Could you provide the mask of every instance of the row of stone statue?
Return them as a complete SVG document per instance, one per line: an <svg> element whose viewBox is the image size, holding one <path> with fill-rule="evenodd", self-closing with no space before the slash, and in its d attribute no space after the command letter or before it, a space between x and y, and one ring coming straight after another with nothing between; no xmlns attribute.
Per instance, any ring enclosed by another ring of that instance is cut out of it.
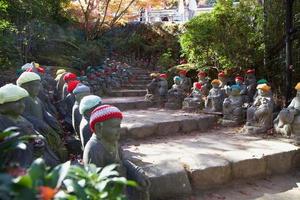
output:
<svg viewBox="0 0 300 200"><path fill-rule="evenodd" d="M209 82L206 73L201 70L198 74L199 80L191 86L191 80L186 75L188 71L181 70L178 76L173 77L174 85L168 90L167 74L151 73L152 81L147 86L147 92L145 99L151 102L157 102L162 105L167 109L183 109L191 111L202 111L210 113L223 113L222 125L238 125L243 124L246 120L246 124L243 131L250 133L264 133L268 130L274 127L275 131L289 137L292 133L298 135L300 124L300 118L298 118L300 107L300 82L296 87L297 95L287 109L283 109L275 119L273 114L274 108L274 102L271 88L264 78L256 82L255 70L250 69L246 71L245 81L241 76L235 77L235 83L229 86L224 72L218 73L218 78Z"/></svg>
<svg viewBox="0 0 300 200"><path fill-rule="evenodd" d="M6 160L7 164L16 163L23 167L27 167L32 163L35 158L43 157L48 165L53 167L62 162L66 161L70 152L67 142L69 135L66 133L61 124L70 115L71 123L75 133L75 138L78 137L81 143L81 147L76 145L73 147L83 149L83 164L92 163L99 167L103 167L110 164L119 164L119 171L121 175L137 181L143 188L142 192L135 191L133 194L139 196L135 199L149 199L148 194L149 181L145 177L143 171L129 160L123 159L118 141L120 137L120 128L122 117L122 112L116 107L109 105L102 105L102 101L100 97L92 94L90 88L79 81L76 75L61 69L57 71L56 84L56 88L53 92L55 97L60 98L60 104L49 103L52 105L58 105L57 112L52 113L46 106L47 102L40 99L41 93L46 93L46 89L43 86L42 81L46 82L44 68L31 62L31 67L20 75L16 81L16 85L11 83L5 85L0 88L0 132L10 127L18 127L21 135L34 136L35 139L29 142L28 147L24 150L16 150L6 154ZM60 113L61 108L66 112Z"/></svg>

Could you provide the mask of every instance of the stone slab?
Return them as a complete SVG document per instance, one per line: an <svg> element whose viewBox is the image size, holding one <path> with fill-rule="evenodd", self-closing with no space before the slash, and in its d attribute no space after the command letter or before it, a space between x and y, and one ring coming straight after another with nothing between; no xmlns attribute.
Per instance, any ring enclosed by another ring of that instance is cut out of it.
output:
<svg viewBox="0 0 300 200"><path fill-rule="evenodd" d="M115 90L111 91L109 95L112 97L128 97L141 96L145 96L147 92L145 91L147 90L134 90L123 89L119 90Z"/></svg>
<svg viewBox="0 0 300 200"><path fill-rule="evenodd" d="M198 200L259 200L295 200L299 199L300 195L300 174L293 172L288 174L282 175L275 175L271 177L259 179L252 179L236 181L221 188L207 191L194 195L189 199Z"/></svg>
<svg viewBox="0 0 300 200"><path fill-rule="evenodd" d="M154 106L154 104L150 102L146 101L145 101L144 97L138 96L140 97L123 97L107 98L103 98L103 104L107 104L116 106L117 107L121 110L123 111L125 110L142 109L146 109Z"/></svg>
<svg viewBox="0 0 300 200"><path fill-rule="evenodd" d="M152 136L167 135L176 135L181 132L183 132L187 134L197 130L200 131L200 130L204 131L212 127L217 123L218 117L211 115L198 114L194 113L189 113L182 111L174 111L154 108L150 108L147 110L131 110L123 112L124 118L121 125L122 129L127 129L126 136L122 136L125 140L126 138L139 139Z"/></svg>
<svg viewBox="0 0 300 200"><path fill-rule="evenodd" d="M148 177L150 181L151 186L150 187L150 196L152 200L159 199L169 198L175 196L181 196L190 195L192 191L188 177L183 166L173 161L167 161L154 165L150 164L143 167L146 177Z"/></svg>
<svg viewBox="0 0 300 200"><path fill-rule="evenodd" d="M125 89L136 90L141 90L146 89L147 86L145 85L136 85L129 84L121 86Z"/></svg>
<svg viewBox="0 0 300 200"><path fill-rule="evenodd" d="M194 191L205 191L209 189L214 189L237 180L266 177L271 175L289 172L295 167L295 158L300 155L300 147L295 146L286 141L282 141L276 138L267 139L257 136L251 136L238 134L239 128L227 128L211 128L211 130L203 133L194 132L189 135L174 135L174 136L150 138L146 140L132 141L124 142L122 146L123 150L123 157L131 160L141 167L150 166L154 167L164 162L173 162L174 165L182 165L188 175L190 184ZM160 181L165 181L165 177L161 176Z"/></svg>

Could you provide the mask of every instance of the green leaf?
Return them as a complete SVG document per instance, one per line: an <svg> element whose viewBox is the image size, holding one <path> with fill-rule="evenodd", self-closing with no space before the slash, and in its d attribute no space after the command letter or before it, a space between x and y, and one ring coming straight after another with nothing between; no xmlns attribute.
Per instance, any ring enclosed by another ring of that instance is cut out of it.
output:
<svg viewBox="0 0 300 200"><path fill-rule="evenodd" d="M110 165L109 165L103 168L101 171L99 175L99 176L100 181L101 179L105 179L111 176L117 176L120 174L116 171L114 170L116 169L118 165L114 164Z"/></svg>
<svg viewBox="0 0 300 200"><path fill-rule="evenodd" d="M13 182L18 185L21 186L28 188L32 188L33 184L33 182L30 176L28 175L23 175L25 176L21 176L14 179Z"/></svg>

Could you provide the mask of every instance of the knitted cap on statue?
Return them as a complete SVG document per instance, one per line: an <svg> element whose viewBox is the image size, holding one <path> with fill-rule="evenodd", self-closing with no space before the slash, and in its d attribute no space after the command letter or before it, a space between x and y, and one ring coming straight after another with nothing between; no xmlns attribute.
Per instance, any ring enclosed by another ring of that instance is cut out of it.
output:
<svg viewBox="0 0 300 200"><path fill-rule="evenodd" d="M122 112L116 107L109 105L104 105L97 107L92 113L90 119L90 127L93 132L95 132L95 127L96 123L103 122L112 119L122 119L123 117Z"/></svg>

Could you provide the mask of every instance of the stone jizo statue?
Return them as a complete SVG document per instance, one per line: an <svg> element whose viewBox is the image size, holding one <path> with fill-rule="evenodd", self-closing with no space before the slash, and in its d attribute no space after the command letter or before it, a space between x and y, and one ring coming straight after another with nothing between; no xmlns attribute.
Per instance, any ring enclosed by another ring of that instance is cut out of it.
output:
<svg viewBox="0 0 300 200"><path fill-rule="evenodd" d="M189 96L184 99L183 104L183 109L191 111L198 111L203 109L204 107L205 101L204 103L202 92L201 93L202 86L199 82L195 82L193 85L192 92Z"/></svg>
<svg viewBox="0 0 300 200"><path fill-rule="evenodd" d="M255 70L254 69L250 69L246 71L246 76L245 83L247 87L247 95L250 103L254 101L254 96L256 92L256 87L257 87L255 74Z"/></svg>
<svg viewBox="0 0 300 200"><path fill-rule="evenodd" d="M77 75L73 73L67 72L69 73L64 74L63 79L65 83L64 84L62 94L62 98L60 99L64 99L68 94L68 91L67 90L68 84L69 82L77 80Z"/></svg>
<svg viewBox="0 0 300 200"><path fill-rule="evenodd" d="M148 189L150 184L148 179L143 172L143 170L130 161L125 159L123 161L119 143L120 135L120 129L121 121L123 117L121 111L117 108L113 106L107 105L103 105L96 108L92 113L90 119L90 126L93 134L88 142L85 147L83 157L83 164L93 163L98 167L104 167L111 164L119 164L118 172L123 176L127 176L136 181L142 187L142 191L136 191L139 193L139 197L136 199L144 200L148 200L149 196Z"/></svg>
<svg viewBox="0 0 300 200"><path fill-rule="evenodd" d="M168 92L168 100L165 106L168 109L173 109L171 110L181 109L182 107L182 103L185 97L184 90L180 87L182 86L181 84L182 80L179 76L175 76L173 80L174 80L174 83L172 87Z"/></svg>
<svg viewBox="0 0 300 200"><path fill-rule="evenodd" d="M32 124L23 117L21 116L23 113L25 108L24 99L29 96L28 92L24 89L12 84L8 84L0 88L0 131L4 131L8 128L17 127L20 132L22 136L35 136L35 139L28 142L27 144L27 148L22 150L18 149L8 153L2 152L6 154L6 163L16 163L23 167L29 167L35 158L43 157L49 166L55 166L59 164L59 158L51 150L48 145L43 136L42 136L34 129Z"/></svg>
<svg viewBox="0 0 300 200"><path fill-rule="evenodd" d="M224 91L221 90L220 86L221 82L217 79L214 79L211 83L212 87L213 87L209 92L209 93L205 102L205 110L209 112L222 112L223 101L225 97L225 95Z"/></svg>
<svg viewBox="0 0 300 200"><path fill-rule="evenodd" d="M300 143L300 82L296 85L295 89L297 90L296 98L295 96L292 101L288 107L282 110L274 121L274 128L276 132L283 135L284 136L289 137L293 135L296 137L297 143Z"/></svg>
<svg viewBox="0 0 300 200"><path fill-rule="evenodd" d="M165 74L160 74L159 87L160 103L163 106L166 101L167 101L168 87L167 75Z"/></svg>
<svg viewBox="0 0 300 200"><path fill-rule="evenodd" d="M245 117L245 113L243 107L243 98L240 93L241 91L241 89L239 85L233 85L230 87L229 96L230 97L225 98L224 102L223 103L223 115L222 124L225 125L238 125L244 122Z"/></svg>
<svg viewBox="0 0 300 200"><path fill-rule="evenodd" d="M207 78L207 73L203 71L199 71L198 76L198 81L202 86L202 95L207 96L209 92L210 88L211 90L211 85L210 85L208 77Z"/></svg>
<svg viewBox="0 0 300 200"><path fill-rule="evenodd" d="M190 94L190 89L192 86L192 84L191 79L186 76L187 72L186 70L180 70L179 75L181 79L181 87L184 91L184 92L188 94L189 92Z"/></svg>
<svg viewBox="0 0 300 200"><path fill-rule="evenodd" d="M92 132L89 126L90 117L93 110L97 107L101 105L102 101L100 97L95 95L90 95L83 97L82 100L81 99L79 107L79 112L82 116L82 119L80 125L80 138L82 145L83 149L88 141L92 135Z"/></svg>
<svg viewBox="0 0 300 200"><path fill-rule="evenodd" d="M72 92L74 94L76 102L75 100L75 102L72 109L72 125L76 135L79 136L80 131L79 130L80 123L82 119L82 115L79 112L79 105L82 98L91 94L90 88L87 86L80 83L79 83Z"/></svg>
<svg viewBox="0 0 300 200"><path fill-rule="evenodd" d="M154 73L150 74L150 75L152 79L152 80L147 86L147 94L145 96L145 100L151 102L155 102L159 101L160 94L159 93L159 88L160 76L159 78L160 74L158 73Z"/></svg>
<svg viewBox="0 0 300 200"><path fill-rule="evenodd" d="M247 121L245 127L244 125L244 130L248 133L252 134L259 133L264 133L273 126L273 101L272 97L268 96L271 89L271 87L265 84L257 85L258 95L253 103L253 105L247 109Z"/></svg>
<svg viewBox="0 0 300 200"><path fill-rule="evenodd" d="M24 98L25 107L25 111L22 115L29 121L33 124L34 128L45 137L52 150L57 154L58 154L61 160L64 161L67 159L67 151L60 137L64 133L59 123L56 118L46 111L42 102L37 96L39 93L41 86L41 81L40 76L33 72L23 72L17 80L17 85L25 89L29 94L29 96Z"/></svg>

